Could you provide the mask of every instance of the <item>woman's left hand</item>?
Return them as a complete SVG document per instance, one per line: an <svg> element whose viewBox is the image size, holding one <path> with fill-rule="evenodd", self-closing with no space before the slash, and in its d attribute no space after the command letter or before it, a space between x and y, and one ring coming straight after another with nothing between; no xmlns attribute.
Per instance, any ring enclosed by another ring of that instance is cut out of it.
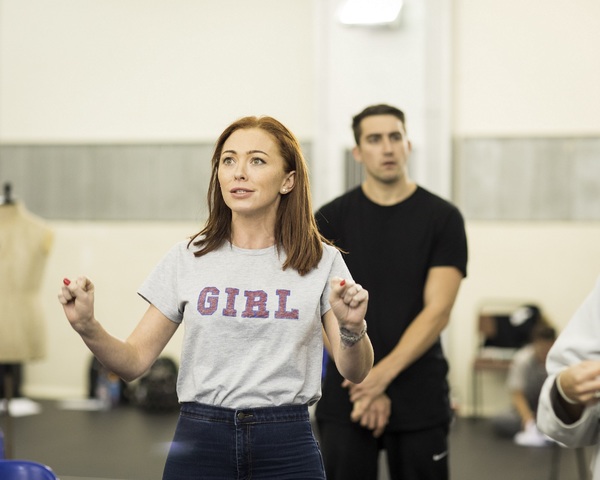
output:
<svg viewBox="0 0 600 480"><path fill-rule="evenodd" d="M333 311L338 321L340 328L345 328L356 334L360 333L363 328L368 302L368 292L359 285L351 280L347 281L338 277L333 277L330 282L331 290L329 300Z"/></svg>

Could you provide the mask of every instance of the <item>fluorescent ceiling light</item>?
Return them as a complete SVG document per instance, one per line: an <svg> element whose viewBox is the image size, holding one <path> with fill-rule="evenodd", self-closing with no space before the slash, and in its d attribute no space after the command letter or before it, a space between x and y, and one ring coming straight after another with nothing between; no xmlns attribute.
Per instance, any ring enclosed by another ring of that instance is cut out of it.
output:
<svg viewBox="0 0 600 480"><path fill-rule="evenodd" d="M343 24L350 25L386 25L394 23L399 19L399 15L403 5L403 0L346 0L341 6L338 12L339 21Z"/></svg>

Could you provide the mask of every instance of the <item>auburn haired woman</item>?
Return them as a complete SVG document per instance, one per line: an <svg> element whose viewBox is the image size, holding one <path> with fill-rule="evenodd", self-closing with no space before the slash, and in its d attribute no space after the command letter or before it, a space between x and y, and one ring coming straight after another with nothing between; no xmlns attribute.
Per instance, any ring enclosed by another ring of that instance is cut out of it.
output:
<svg viewBox="0 0 600 480"><path fill-rule="evenodd" d="M307 168L298 140L284 125L270 117L245 117L228 126L216 142L208 197L209 217L202 231L175 245L156 266L137 292L150 306L125 342L110 335L94 316L94 285L84 275L61 287L59 298L69 322L99 361L127 381L140 377L151 366L182 322L185 326L178 381L181 413L163 475L163 479L325 479L322 459L309 422L308 406L320 399L323 343L322 330L326 333L332 357L343 376L354 383L361 382L372 368L373 354L364 321L369 294L353 281L338 250L322 240L313 218Z"/></svg>

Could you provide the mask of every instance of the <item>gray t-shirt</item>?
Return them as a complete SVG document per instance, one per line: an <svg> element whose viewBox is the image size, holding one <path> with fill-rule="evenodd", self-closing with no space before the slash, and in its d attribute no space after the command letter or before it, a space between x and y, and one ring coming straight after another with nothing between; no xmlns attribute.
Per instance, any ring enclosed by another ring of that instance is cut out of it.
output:
<svg viewBox="0 0 600 480"><path fill-rule="evenodd" d="M317 268L302 277L293 269L282 270L285 254L278 254L275 247L255 250L240 249L227 243L217 250L198 258L184 241L177 244L167 253L140 287L138 293L174 323L184 322L185 328L177 389L180 402L194 402L230 408L242 408L315 403L321 396L322 341L321 318L329 309L329 279L334 276L350 279L350 274L339 252L334 248L324 244L323 256Z"/></svg>

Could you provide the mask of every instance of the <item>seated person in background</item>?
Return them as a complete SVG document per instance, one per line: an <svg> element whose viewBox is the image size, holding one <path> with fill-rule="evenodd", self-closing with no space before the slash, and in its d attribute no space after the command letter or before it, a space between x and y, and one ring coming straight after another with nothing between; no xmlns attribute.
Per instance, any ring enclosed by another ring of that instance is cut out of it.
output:
<svg viewBox="0 0 600 480"><path fill-rule="evenodd" d="M547 355L556 338L556 330L542 321L533 327L531 335L531 342L520 349L515 355L509 371L507 383L511 396L511 405L510 410L498 415L492 419L495 432L501 436L514 438L517 444L528 446L543 446L549 443L547 438L537 430L535 422L539 395L547 376L545 365Z"/></svg>

